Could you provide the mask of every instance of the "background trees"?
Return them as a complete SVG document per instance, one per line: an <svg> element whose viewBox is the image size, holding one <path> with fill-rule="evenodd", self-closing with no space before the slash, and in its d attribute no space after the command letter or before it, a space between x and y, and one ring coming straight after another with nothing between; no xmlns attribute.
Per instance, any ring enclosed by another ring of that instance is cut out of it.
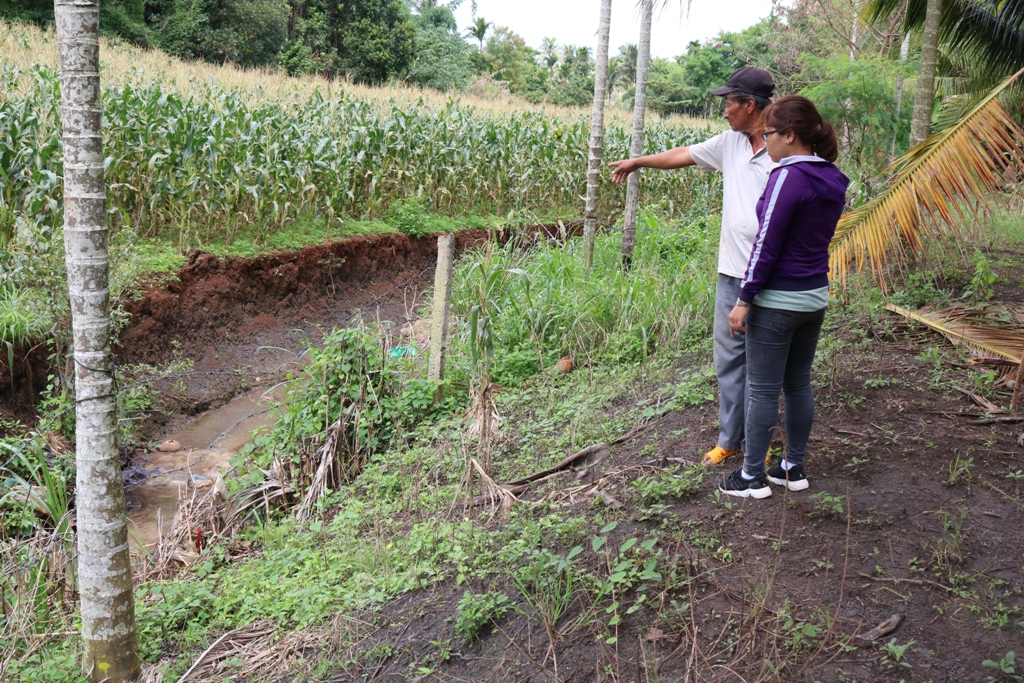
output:
<svg viewBox="0 0 1024 683"><path fill-rule="evenodd" d="M272 63L288 35L289 8L286 0L172 0L159 6L168 14L152 14L151 19L159 46L168 52L180 57L221 63L230 61L245 67L263 66Z"/></svg>

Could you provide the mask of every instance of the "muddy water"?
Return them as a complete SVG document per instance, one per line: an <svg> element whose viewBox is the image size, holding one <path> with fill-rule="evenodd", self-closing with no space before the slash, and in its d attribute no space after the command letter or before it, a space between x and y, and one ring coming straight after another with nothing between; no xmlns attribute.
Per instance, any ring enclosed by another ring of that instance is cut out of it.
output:
<svg viewBox="0 0 1024 683"><path fill-rule="evenodd" d="M129 508L135 510L129 514L129 531L133 550L155 547L161 533L168 534L181 495L194 475L213 481L230 467L230 460L240 449L251 441L253 431L273 423L273 413L267 410L274 401L283 399L285 391L282 385L270 389L262 388L236 398L219 408L206 413L180 430L167 436L168 440L179 441L181 449L173 453L155 452L147 455L147 467L153 476L127 490Z"/></svg>

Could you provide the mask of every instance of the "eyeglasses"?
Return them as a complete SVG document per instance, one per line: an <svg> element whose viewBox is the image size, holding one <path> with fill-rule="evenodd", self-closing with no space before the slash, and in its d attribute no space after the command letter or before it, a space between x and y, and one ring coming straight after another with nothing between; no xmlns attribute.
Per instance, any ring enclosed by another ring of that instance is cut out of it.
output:
<svg viewBox="0 0 1024 683"><path fill-rule="evenodd" d="M763 131L761 134L763 141L767 141L770 135L775 133L779 133L783 131L774 130L770 130L772 131Z"/></svg>

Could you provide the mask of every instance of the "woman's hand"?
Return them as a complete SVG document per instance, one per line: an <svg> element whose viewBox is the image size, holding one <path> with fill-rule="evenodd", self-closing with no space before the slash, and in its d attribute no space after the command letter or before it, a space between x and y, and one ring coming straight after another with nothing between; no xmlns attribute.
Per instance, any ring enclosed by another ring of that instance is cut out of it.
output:
<svg viewBox="0 0 1024 683"><path fill-rule="evenodd" d="M735 305L729 315L730 338L737 332L744 333L746 332L745 320L750 310L750 306L745 306Z"/></svg>

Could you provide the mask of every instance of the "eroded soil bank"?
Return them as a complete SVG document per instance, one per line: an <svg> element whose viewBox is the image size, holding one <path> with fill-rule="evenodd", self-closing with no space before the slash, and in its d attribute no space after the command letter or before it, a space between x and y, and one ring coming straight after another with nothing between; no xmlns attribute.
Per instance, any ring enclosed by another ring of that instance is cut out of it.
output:
<svg viewBox="0 0 1024 683"><path fill-rule="evenodd" d="M276 383L303 361L305 349L333 327L349 323L356 314L398 325L415 318L415 309L423 303L423 292L433 286L433 270L436 260L436 237L412 238L399 232L352 239L249 259L222 259L208 253L194 252L176 280L150 288L141 299L125 305L133 320L123 334L118 352L119 362L163 364L178 358L194 360L194 370L180 382L171 379L158 385L168 414L145 429L146 437L163 436L181 427L190 417L224 403L243 391ZM489 239L487 230L474 230L457 234L458 252Z"/></svg>
<svg viewBox="0 0 1024 683"><path fill-rule="evenodd" d="M435 237L416 239L397 233L354 239L250 259L222 259L208 253L194 252L175 280L151 287L140 300L125 305L133 320L123 334L119 351L120 362L162 365L179 358L193 360L193 370L157 383L161 408L140 430L141 435L181 445L173 453L139 448L132 462L141 473L139 480L127 482L134 548L152 547L168 532L180 498L191 484L210 485L227 469L231 458L250 440L253 429L271 424L268 403L285 398L282 380L304 362L306 349L324 333L359 316L400 325L415 318L424 290L432 285L437 250ZM486 230L459 233L456 246L459 251L489 238Z"/></svg>

